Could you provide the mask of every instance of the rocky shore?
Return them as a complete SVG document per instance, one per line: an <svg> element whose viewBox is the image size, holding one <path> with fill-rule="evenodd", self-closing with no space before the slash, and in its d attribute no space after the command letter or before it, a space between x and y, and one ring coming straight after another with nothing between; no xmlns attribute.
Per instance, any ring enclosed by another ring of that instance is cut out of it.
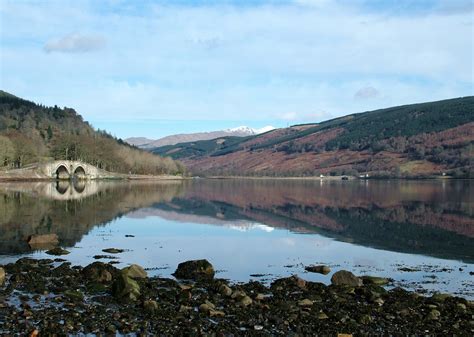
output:
<svg viewBox="0 0 474 337"><path fill-rule="evenodd" d="M296 276L275 280L269 287L257 282L233 284L226 280L214 278L214 268L205 260L189 261L179 264L174 275L177 280L147 276L147 272L136 264L119 270L111 264L96 262L85 267L75 266L59 258L38 260L24 258L0 268L0 334L59 335L87 333L104 334L182 335L236 336L273 335L296 336L352 334L362 335L387 334L404 335L408 334L427 335L437 334L474 335L474 302L444 294L437 294L427 297L398 288L387 290L383 287L387 280L376 277L360 278L347 271L338 271L332 275L330 285L306 281ZM328 270L322 266L312 266L307 269L327 275Z"/></svg>

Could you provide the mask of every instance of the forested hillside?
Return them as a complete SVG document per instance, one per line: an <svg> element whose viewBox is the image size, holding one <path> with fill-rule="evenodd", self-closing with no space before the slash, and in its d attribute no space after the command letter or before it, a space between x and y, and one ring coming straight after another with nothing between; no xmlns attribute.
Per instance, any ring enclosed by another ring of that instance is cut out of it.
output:
<svg viewBox="0 0 474 337"><path fill-rule="evenodd" d="M472 168L474 133L474 96L441 101L395 107L350 115L316 124L297 125L287 128L274 130L261 135L242 138L226 137L208 141L186 143L152 149L154 153L181 159L196 173L205 174L216 174L306 176L324 174L338 175L343 174L355 175L368 173L379 176L414 177L445 174L460 177L472 176Z"/></svg>
<svg viewBox="0 0 474 337"><path fill-rule="evenodd" d="M184 168L180 163L168 158L164 158L135 148L101 130L96 131L72 108L47 107L19 98L0 90L0 167L19 168L29 164L57 159L81 160L108 171L139 174L183 174Z"/></svg>

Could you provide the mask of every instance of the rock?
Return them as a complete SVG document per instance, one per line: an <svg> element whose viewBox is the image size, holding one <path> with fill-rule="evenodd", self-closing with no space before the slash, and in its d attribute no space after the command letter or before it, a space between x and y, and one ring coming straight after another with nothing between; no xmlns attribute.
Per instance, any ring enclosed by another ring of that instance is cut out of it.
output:
<svg viewBox="0 0 474 337"><path fill-rule="evenodd" d="M341 270L337 272L331 277L331 283L334 285L338 285L356 287L362 286L363 284L362 280L354 275L354 274L348 271L342 270Z"/></svg>
<svg viewBox="0 0 474 337"><path fill-rule="evenodd" d="M193 288L193 286L188 284L180 284L178 285L181 290L183 291L187 291Z"/></svg>
<svg viewBox="0 0 474 337"><path fill-rule="evenodd" d="M251 305L253 301L249 296L245 296L239 301L239 305L245 307Z"/></svg>
<svg viewBox="0 0 474 337"><path fill-rule="evenodd" d="M101 250L106 253L116 254L124 252L124 250L122 249L112 248L109 248Z"/></svg>
<svg viewBox="0 0 474 337"><path fill-rule="evenodd" d="M263 330L263 326L259 325L254 325L254 330L260 331Z"/></svg>
<svg viewBox="0 0 474 337"><path fill-rule="evenodd" d="M271 287L279 291L283 290L290 290L290 289L294 290L294 286L295 287L305 290L306 288L306 280L302 279L296 275L293 275L293 276L285 278L278 279L273 282L272 281Z"/></svg>
<svg viewBox="0 0 474 337"><path fill-rule="evenodd" d="M200 279L212 279L215 273L212 265L206 260L202 259L203 260L193 260L180 263L177 268L173 275L177 278L182 279L191 279L195 280Z"/></svg>
<svg viewBox="0 0 474 337"><path fill-rule="evenodd" d="M84 294L79 291L75 290L66 290L64 293L65 296L70 300L74 302L82 302L84 298Z"/></svg>
<svg viewBox="0 0 474 337"><path fill-rule="evenodd" d="M291 278L295 283L297 287L302 288L302 289L306 288L306 281L295 275L294 274Z"/></svg>
<svg viewBox="0 0 474 337"><path fill-rule="evenodd" d="M70 252L60 247L57 247L50 250L46 251L46 254L53 255L65 255L70 254Z"/></svg>
<svg viewBox="0 0 474 337"><path fill-rule="evenodd" d="M376 298L373 302L378 305L381 306L383 306L384 302L385 303L383 299L381 298Z"/></svg>
<svg viewBox="0 0 474 337"><path fill-rule="evenodd" d="M456 306L458 310L465 311L467 310L467 306L463 303L457 303Z"/></svg>
<svg viewBox="0 0 474 337"><path fill-rule="evenodd" d="M236 290L232 293L231 297L232 299L236 299L238 301L242 299L243 297L247 296L245 292L240 290Z"/></svg>
<svg viewBox="0 0 474 337"><path fill-rule="evenodd" d="M102 283L107 283L112 281L114 274L118 274L119 270L109 264L105 264L101 262L95 262L85 267L82 271L83 276L87 279L91 281Z"/></svg>
<svg viewBox="0 0 474 337"><path fill-rule="evenodd" d="M315 303L314 302L308 299L303 299L298 302L298 305L304 307L311 306Z"/></svg>
<svg viewBox="0 0 474 337"><path fill-rule="evenodd" d="M54 246L59 244L59 240L57 234L45 234L41 235L30 235L27 240L27 242L32 249L51 248Z"/></svg>
<svg viewBox="0 0 474 337"><path fill-rule="evenodd" d="M322 265L319 265L315 266L309 266L305 267L305 270L309 272L318 273L326 275L330 273L331 271L331 270L328 266Z"/></svg>
<svg viewBox="0 0 474 337"><path fill-rule="evenodd" d="M438 320L440 318L441 314L438 310L434 309L432 310L431 310L428 314L426 318L428 320Z"/></svg>
<svg viewBox="0 0 474 337"><path fill-rule="evenodd" d="M191 311L193 308L189 306L180 305L179 312L184 312Z"/></svg>
<svg viewBox="0 0 474 337"><path fill-rule="evenodd" d="M448 298L452 296L448 294L439 293L435 293L431 296L431 300L435 301L436 302L443 302Z"/></svg>
<svg viewBox="0 0 474 337"><path fill-rule="evenodd" d="M221 293L223 295L228 297L232 295L232 289L226 285L225 284L221 284L223 285L220 285L219 289L219 293Z"/></svg>
<svg viewBox="0 0 474 337"><path fill-rule="evenodd" d="M199 310L200 312L209 313L210 311L215 309L215 305L211 302L206 300L205 303L204 303L199 306Z"/></svg>
<svg viewBox="0 0 474 337"><path fill-rule="evenodd" d="M158 309L158 304L156 301L152 300L147 300L143 302L143 307L145 311L146 312L150 314L151 314L155 313Z"/></svg>
<svg viewBox="0 0 474 337"><path fill-rule="evenodd" d="M318 319L321 320L328 319L329 317L324 312L320 312L318 315Z"/></svg>
<svg viewBox="0 0 474 337"><path fill-rule="evenodd" d="M137 300L141 293L139 284L132 278L127 275L127 273L121 272L117 278L114 282L112 288L112 292L114 296L118 299L134 301Z"/></svg>
<svg viewBox="0 0 474 337"><path fill-rule="evenodd" d="M39 330L36 329L32 331L29 335L29 337L38 337L39 335Z"/></svg>
<svg viewBox="0 0 474 337"><path fill-rule="evenodd" d="M0 286L3 285L4 281L5 283L6 274L4 268L0 267Z"/></svg>
<svg viewBox="0 0 474 337"><path fill-rule="evenodd" d="M390 281L388 278L379 277L371 276L363 276L361 277L364 284L378 285L379 286L387 285Z"/></svg>
<svg viewBox="0 0 474 337"><path fill-rule="evenodd" d="M147 278L147 272L140 266L136 264L133 264L129 266L122 269L122 273L126 274L129 277L136 279L143 278Z"/></svg>
<svg viewBox="0 0 474 337"><path fill-rule="evenodd" d="M226 314L222 311L216 310L211 309L209 312L209 316L212 317L224 317L225 315Z"/></svg>
<svg viewBox="0 0 474 337"><path fill-rule="evenodd" d="M372 320L372 317L366 314L364 315L363 315L359 318L358 322L365 325L369 324Z"/></svg>
<svg viewBox="0 0 474 337"><path fill-rule="evenodd" d="M116 325L110 324L106 327L106 332L109 334L116 334L117 328L114 326Z"/></svg>
<svg viewBox="0 0 474 337"><path fill-rule="evenodd" d="M261 301L265 299L266 298L265 294L259 293L258 293L255 298L257 301Z"/></svg>

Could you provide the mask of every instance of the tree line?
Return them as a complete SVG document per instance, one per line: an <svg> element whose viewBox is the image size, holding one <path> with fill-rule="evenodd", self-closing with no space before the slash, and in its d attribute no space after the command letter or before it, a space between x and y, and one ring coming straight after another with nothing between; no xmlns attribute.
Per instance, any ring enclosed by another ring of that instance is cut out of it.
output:
<svg viewBox="0 0 474 337"><path fill-rule="evenodd" d="M0 90L0 167L9 168L20 168L34 163L55 160L80 160L109 171L136 174L185 174L185 167L180 163L169 158L164 158L144 151L132 146L102 130L94 130L75 110L70 108L48 107L24 100L4 92Z"/></svg>

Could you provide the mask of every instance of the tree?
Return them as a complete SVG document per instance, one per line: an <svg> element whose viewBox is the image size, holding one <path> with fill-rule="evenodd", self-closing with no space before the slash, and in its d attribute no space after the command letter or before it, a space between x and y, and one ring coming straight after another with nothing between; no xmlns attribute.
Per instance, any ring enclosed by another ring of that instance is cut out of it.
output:
<svg viewBox="0 0 474 337"><path fill-rule="evenodd" d="M14 160L15 156L15 149L14 145L10 140L10 139L4 136L0 136L0 166L8 166L12 164Z"/></svg>

